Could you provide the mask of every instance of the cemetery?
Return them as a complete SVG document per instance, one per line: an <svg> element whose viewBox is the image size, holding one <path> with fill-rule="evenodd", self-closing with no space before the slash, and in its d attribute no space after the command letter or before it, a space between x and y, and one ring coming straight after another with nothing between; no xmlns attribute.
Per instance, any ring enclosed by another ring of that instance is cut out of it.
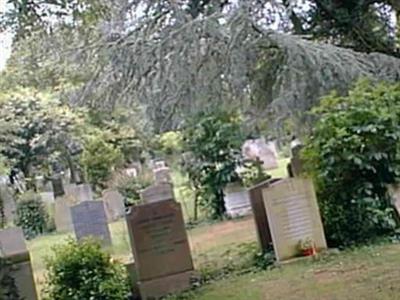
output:
<svg viewBox="0 0 400 300"><path fill-rule="evenodd" d="M0 1L0 300L222 300L273 299L304 300L337 299L400 300L400 7L396 1L207 1L101 0L55 1Z"/></svg>

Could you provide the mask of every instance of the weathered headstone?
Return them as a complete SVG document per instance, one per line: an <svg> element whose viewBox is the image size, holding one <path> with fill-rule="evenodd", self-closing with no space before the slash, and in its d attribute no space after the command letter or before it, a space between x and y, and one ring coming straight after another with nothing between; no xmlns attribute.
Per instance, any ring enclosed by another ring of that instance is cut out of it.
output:
<svg viewBox="0 0 400 300"><path fill-rule="evenodd" d="M58 176L51 179L54 195L56 197L60 197L64 195L65 194L64 190L63 181L61 176Z"/></svg>
<svg viewBox="0 0 400 300"><path fill-rule="evenodd" d="M158 202L159 201L175 199L174 197L174 193L172 185L169 183L157 183L150 186L144 190L141 194L141 199L146 203Z"/></svg>
<svg viewBox="0 0 400 300"><path fill-rule="evenodd" d="M274 248L276 256L278 261L283 261L300 255L299 242L311 239L314 245L317 250L326 249L327 247L321 220L314 188L311 180L300 178L292 178L279 181L272 184L267 188L263 190L263 197Z"/></svg>
<svg viewBox="0 0 400 300"><path fill-rule="evenodd" d="M8 261L11 265L6 271L8 276L9 276L14 280L18 295L22 299L37 300L37 295L29 253L25 244L23 233L20 228L7 228L9 229L0 230L0 257Z"/></svg>
<svg viewBox="0 0 400 300"><path fill-rule="evenodd" d="M137 270L138 285L142 299L158 299L168 294L178 292L190 288L193 271L193 264L180 204L172 200L166 200L153 203L133 206L127 216L127 220L135 262Z"/></svg>
<svg viewBox="0 0 400 300"><path fill-rule="evenodd" d="M72 203L70 202L72 201L68 196L64 196L64 197L59 198L55 201L54 214L54 219L56 227L57 232L70 232L74 230L73 226L70 207Z"/></svg>
<svg viewBox="0 0 400 300"><path fill-rule="evenodd" d="M389 188L389 192L392 198L392 204L396 211L399 218L400 218L400 186L398 185L390 185Z"/></svg>
<svg viewBox="0 0 400 300"><path fill-rule="evenodd" d="M55 201L53 192L41 192L40 195L42 202L44 202L46 204L53 204Z"/></svg>
<svg viewBox="0 0 400 300"><path fill-rule="evenodd" d="M300 177L303 171L303 162L301 158L301 150L303 149L303 145L297 140L296 140L292 142L291 147L291 152L290 169L290 173L292 177Z"/></svg>
<svg viewBox="0 0 400 300"><path fill-rule="evenodd" d="M244 216L251 214L251 207L249 194L246 188L239 184L229 184L224 190L224 202L226 210L227 215L232 218Z"/></svg>
<svg viewBox="0 0 400 300"><path fill-rule="evenodd" d="M3 185L0 185L0 196L3 202L3 211L5 219L5 224L9 224L13 223L15 218L16 212L16 204L12 194L10 190L7 186Z"/></svg>
<svg viewBox="0 0 400 300"><path fill-rule="evenodd" d="M125 216L125 212L124 197L117 191L111 190L103 191L102 198L108 222L113 222Z"/></svg>
<svg viewBox="0 0 400 300"><path fill-rule="evenodd" d="M167 167L165 167L163 168L154 169L153 171L154 177L156 183L171 183L172 181L170 169Z"/></svg>
<svg viewBox="0 0 400 300"><path fill-rule="evenodd" d="M247 159L255 160L260 159L263 163L264 168L268 170L272 169L276 169L278 166L277 155L275 145L273 142L267 143L264 138L259 138L261 139L256 139L248 140L243 144L242 150L243 156Z"/></svg>
<svg viewBox="0 0 400 300"><path fill-rule="evenodd" d="M94 200L92 190L90 185L88 184L80 184L76 186L75 191L75 197L77 198L78 202L88 201L92 201Z"/></svg>
<svg viewBox="0 0 400 300"><path fill-rule="evenodd" d="M281 179L269 179L250 188L249 191L251 207L253 212L254 219L257 231L259 243L260 243L262 250L267 251L272 244L272 239L270 230L268 222L268 219L264 203L263 194L263 190L268 187L273 183L278 181Z"/></svg>
<svg viewBox="0 0 400 300"><path fill-rule="evenodd" d="M71 215L74 229L77 240L81 240L85 238L91 237L99 239L102 243L102 245L107 246L111 245L111 237L104 208L102 201L85 201L71 207Z"/></svg>

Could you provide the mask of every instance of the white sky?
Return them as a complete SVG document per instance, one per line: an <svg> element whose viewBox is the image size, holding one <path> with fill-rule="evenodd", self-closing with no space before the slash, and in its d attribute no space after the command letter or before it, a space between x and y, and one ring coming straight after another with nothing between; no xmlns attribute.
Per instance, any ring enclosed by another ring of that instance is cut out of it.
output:
<svg viewBox="0 0 400 300"><path fill-rule="evenodd" d="M0 33L0 71L4 68L6 61L8 58L10 54L11 48L12 35L8 33ZM4 12L5 11L6 3L7 0L0 0L0 13Z"/></svg>

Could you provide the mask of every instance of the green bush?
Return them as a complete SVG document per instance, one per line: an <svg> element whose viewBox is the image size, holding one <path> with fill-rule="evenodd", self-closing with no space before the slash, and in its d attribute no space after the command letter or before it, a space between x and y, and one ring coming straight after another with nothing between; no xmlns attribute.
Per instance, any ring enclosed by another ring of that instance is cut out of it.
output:
<svg viewBox="0 0 400 300"><path fill-rule="evenodd" d="M100 135L94 135L96 136L91 136L85 144L85 147L81 158L81 162L84 167L87 178L92 183L94 187L99 187L103 188L106 182L110 177L114 168L118 166L121 162L123 160L123 156L120 150L109 143Z"/></svg>
<svg viewBox="0 0 400 300"><path fill-rule="evenodd" d="M217 110L210 112L202 112L189 121L184 132L184 149L190 153L190 158L185 161L185 166L192 184L196 191L196 196L199 201L210 213L212 218L216 219L222 217L225 212L223 189L227 184L237 179L236 168L242 162L241 147L244 141L244 136L241 129L241 118L237 113L233 113Z"/></svg>
<svg viewBox="0 0 400 300"><path fill-rule="evenodd" d="M47 229L48 219L48 215L44 205L41 200L40 196L32 192L28 192L21 195L19 200L17 202L16 214L16 218L15 222L17 226L21 227L23 231L26 238L29 239L36 237L36 236L44 233Z"/></svg>
<svg viewBox="0 0 400 300"><path fill-rule="evenodd" d="M332 95L324 99L319 107L314 110L314 114L318 119L314 127L312 136L309 140L303 154L306 164L306 170L314 177L317 188L318 198L328 242L332 246L344 246L356 243L366 242L371 239L392 232L396 226L393 209L387 187L397 181L400 174L399 146L400 136L400 85L374 84L365 81L360 83L345 97Z"/></svg>
<svg viewBox="0 0 400 300"><path fill-rule="evenodd" d="M170 155L172 154L181 152L183 147L182 148L183 137L181 132L177 131L170 131L162 134L159 141L162 149L165 154Z"/></svg>
<svg viewBox="0 0 400 300"><path fill-rule="evenodd" d="M47 270L46 285L44 291L44 299L53 300L81 300L85 299L106 300L126 300L129 292L129 286L125 269L121 264L112 261L110 255L102 251L100 245L95 241L88 239L79 243L70 239L66 244L57 246L53 250L54 256L46 258L46 266Z"/></svg>
<svg viewBox="0 0 400 300"><path fill-rule="evenodd" d="M116 189L124 197L126 206L134 205L140 203L141 199L140 196L140 192L152 184L152 175L149 173L142 173L137 177L133 177L121 174L117 174L109 184L109 188Z"/></svg>
<svg viewBox="0 0 400 300"><path fill-rule="evenodd" d="M248 160L243 163L243 167L239 174L240 178L242 182L245 187L251 187L258 184L271 178L271 177L266 171L263 166L263 162L259 160L255 161L251 160Z"/></svg>

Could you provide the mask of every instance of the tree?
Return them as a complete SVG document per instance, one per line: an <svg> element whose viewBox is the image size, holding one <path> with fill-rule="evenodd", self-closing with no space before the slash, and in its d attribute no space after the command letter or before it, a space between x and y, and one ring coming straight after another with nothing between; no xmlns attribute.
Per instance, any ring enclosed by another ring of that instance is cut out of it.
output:
<svg viewBox="0 0 400 300"><path fill-rule="evenodd" d="M238 114L220 110L215 110L210 112L202 112L189 121L184 132L184 149L190 153L191 160L185 162L186 168L189 174L189 178L196 192L196 197L200 202L210 213L212 218L220 218L225 214L224 196L223 189L229 183L237 179L236 169L241 162L241 148L244 138L241 132L241 127L240 118Z"/></svg>

